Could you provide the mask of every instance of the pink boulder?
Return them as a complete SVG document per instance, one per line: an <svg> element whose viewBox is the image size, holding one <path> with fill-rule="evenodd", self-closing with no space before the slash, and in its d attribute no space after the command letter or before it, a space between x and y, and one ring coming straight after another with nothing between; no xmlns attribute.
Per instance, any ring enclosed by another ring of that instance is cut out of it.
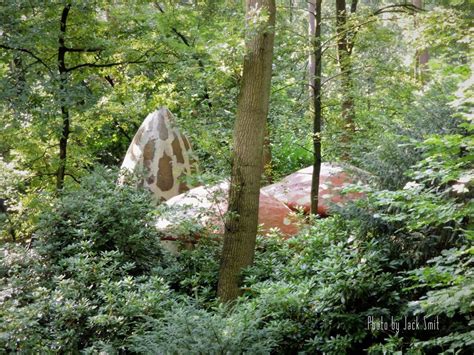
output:
<svg viewBox="0 0 474 355"><path fill-rule="evenodd" d="M344 166L328 163L322 163L321 167L319 193L318 214L321 216L328 216L331 205L342 206L349 201L359 199L365 195L363 193L351 192L343 195L342 190L352 184L357 184L362 182L355 178L350 172L357 170L358 174L363 175L368 174L354 167L342 167ZM311 206L310 196L311 190L312 173L313 169L312 166L300 170L286 177L279 182L262 188L262 191L275 198L281 201L291 209L296 210L302 207L305 213L309 213Z"/></svg>
<svg viewBox="0 0 474 355"><path fill-rule="evenodd" d="M176 239L171 235L179 235L180 233L175 221L184 221L194 223L206 228L212 232L218 234L224 234L224 215L227 210L228 188L228 182L223 182L219 184L211 187L202 186L195 188L183 194L176 196L165 202L167 206L171 207L169 215L165 214L159 218L156 224L157 229L172 237L167 239ZM288 236L295 235L298 231L296 224L292 220L291 211L285 204L264 192L261 192L260 196L259 219L259 224L262 224L262 230L265 234L273 228L279 228L282 233Z"/></svg>

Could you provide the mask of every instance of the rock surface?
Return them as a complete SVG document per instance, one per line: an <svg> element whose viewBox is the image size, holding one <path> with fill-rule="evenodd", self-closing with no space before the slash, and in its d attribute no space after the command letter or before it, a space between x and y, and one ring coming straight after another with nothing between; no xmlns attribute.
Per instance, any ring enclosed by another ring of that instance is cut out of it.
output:
<svg viewBox="0 0 474 355"><path fill-rule="evenodd" d="M150 189L156 202L167 200L190 189L183 180L185 176L189 175L197 169L197 164L193 159L191 146L188 139L177 129L174 117L167 108L161 108L147 116L139 128L132 141L125 156L121 168L133 172L143 173L143 178L140 184Z"/></svg>
<svg viewBox="0 0 474 355"><path fill-rule="evenodd" d="M184 221L194 223L209 229L212 233L220 234L224 234L224 215L227 209L228 190L229 186L228 182L223 182L219 184L209 187L202 186L175 197L167 201L166 205L172 207L170 214L162 217L157 221L156 227L161 231L165 233L170 232L169 239L173 239L173 231L176 221ZM296 234L298 229L295 223L293 223L290 209L282 203L264 192L261 192L260 196L259 219L259 224L263 224L263 232L266 233L272 228L279 228L283 234L290 236Z"/></svg>
<svg viewBox="0 0 474 355"><path fill-rule="evenodd" d="M332 205L342 206L349 201L359 199L365 195L362 193L354 192L343 194L342 190L352 184L362 183L350 171L352 169L362 173L359 169L350 167L346 168L340 165L328 163L322 163L321 167L319 193L318 214L323 217L328 215ZM312 173L313 169L312 166L300 170L286 177L279 182L262 188L262 191L282 202L294 211L301 207L308 214L312 205L310 200Z"/></svg>

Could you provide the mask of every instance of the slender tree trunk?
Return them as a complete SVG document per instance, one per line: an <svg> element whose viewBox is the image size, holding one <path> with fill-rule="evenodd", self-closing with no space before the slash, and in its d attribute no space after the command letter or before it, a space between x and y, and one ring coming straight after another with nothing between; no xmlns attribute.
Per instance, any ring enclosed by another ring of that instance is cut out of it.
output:
<svg viewBox="0 0 474 355"><path fill-rule="evenodd" d="M429 52L427 48L422 50L417 50L415 56L414 75L416 79L423 83L426 75L426 70L427 64L429 60ZM412 4L418 8L419 10L423 10L423 0L412 0ZM415 21L414 25L416 31L416 27L418 27L417 16L415 12Z"/></svg>
<svg viewBox="0 0 474 355"><path fill-rule="evenodd" d="M293 21L293 9L294 5L293 1L295 0L289 0L289 11L290 23L294 22Z"/></svg>
<svg viewBox="0 0 474 355"><path fill-rule="evenodd" d="M250 28L246 44L246 51L234 132L234 144L232 174L229 195L229 205L220 269L218 288L218 296L223 303L233 300L241 294L240 285L240 274L242 269L252 264L254 258L257 229L260 186L262 171L262 160L266 121L268 112L272 66L275 16L275 0L246 0L247 24ZM268 15L267 20L255 29L250 15L260 12Z"/></svg>
<svg viewBox="0 0 474 355"><path fill-rule="evenodd" d="M321 35L321 6L322 0L309 0L308 4L309 22L309 37L311 45L311 52L309 58L309 92L311 105L310 109L313 117L313 171L311 189L311 214L317 215L318 211L319 190L321 163L321 122L322 118L321 105L321 82L322 60Z"/></svg>
<svg viewBox="0 0 474 355"><path fill-rule="evenodd" d="M70 130L70 120L69 109L67 103L67 69L65 63L65 55L67 51L65 43L66 28L67 20L71 6L71 4L67 4L63 9L60 21L60 31L58 45L58 68L60 84L59 90L62 122L62 130L59 142L59 163L56 176L56 187L59 191L64 185L64 180L66 172L67 149Z"/></svg>
<svg viewBox="0 0 474 355"><path fill-rule="evenodd" d="M345 161L349 159L348 145L355 130L355 110L353 89L351 56L353 44L351 36L347 29L347 13L345 0L336 0L336 22L337 44L338 64L340 69L341 77L342 100L341 107L343 124L342 143L344 149L344 153L342 157ZM355 13L357 6L357 0L354 0L351 4L351 11Z"/></svg>

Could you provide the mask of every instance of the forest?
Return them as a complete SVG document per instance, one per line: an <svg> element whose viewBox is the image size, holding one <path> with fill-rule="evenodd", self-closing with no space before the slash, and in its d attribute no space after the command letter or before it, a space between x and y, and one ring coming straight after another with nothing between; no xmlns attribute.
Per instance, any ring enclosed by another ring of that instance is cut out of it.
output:
<svg viewBox="0 0 474 355"><path fill-rule="evenodd" d="M474 354L474 92L472 24L474 5L468 0L40 0L5 0L0 2L0 354Z"/></svg>

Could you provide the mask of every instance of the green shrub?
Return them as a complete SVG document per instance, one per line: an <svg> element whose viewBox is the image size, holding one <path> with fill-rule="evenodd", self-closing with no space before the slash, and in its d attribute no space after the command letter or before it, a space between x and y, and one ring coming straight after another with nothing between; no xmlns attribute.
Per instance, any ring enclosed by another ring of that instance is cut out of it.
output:
<svg viewBox="0 0 474 355"><path fill-rule="evenodd" d="M210 237L202 237L192 250L183 249L177 257L174 263L166 268L160 271L169 283L171 288L177 293L183 295L188 296L193 298L195 302L214 304L216 300L216 295L221 245L221 240Z"/></svg>
<svg viewBox="0 0 474 355"><path fill-rule="evenodd" d="M149 197L144 193L127 186L116 186L109 172L99 171L84 179L79 189L64 191L41 216L34 248L29 250L19 246L6 245L1 249L0 276L1 305L0 346L4 349L29 353L48 352L73 352L86 349L125 349L126 339L142 329L145 317L159 318L172 301L166 281L153 272L153 268L162 269L170 260L162 250L153 223L152 207Z"/></svg>
<svg viewBox="0 0 474 355"><path fill-rule="evenodd" d="M134 337L131 350L140 353L181 354L237 354L241 353L258 354L268 354L276 345L280 336L277 326L265 326L265 320L259 310L248 308L238 308L234 312L225 307L220 307L211 311L203 310L191 305L182 304L166 312L162 320L152 320L153 330L142 335Z"/></svg>
<svg viewBox="0 0 474 355"><path fill-rule="evenodd" d="M162 257L162 251L154 222L153 207L148 191L138 191L130 186L116 186L112 172L99 169L99 170L83 179L79 188L64 191L60 198L45 208L45 212L41 216L36 234L38 240L36 246L41 253L51 259L51 263L57 263L61 260L76 255L82 248L82 243L88 243L91 251L97 253L111 251L119 251L123 258L123 262L129 262L134 264L134 272L142 272L150 269L159 264Z"/></svg>
<svg viewBox="0 0 474 355"><path fill-rule="evenodd" d="M420 296L409 304L411 314L437 321L437 337L427 337L422 333L417 336L413 344L414 348L421 349L425 351L436 351L444 353L455 353L469 349L474 350L474 332L472 328L474 320L472 316L472 301L474 297L474 247L468 248L464 247L445 250L438 256L428 261L426 266L409 272L406 279L410 284L409 290L423 291Z"/></svg>
<svg viewBox="0 0 474 355"><path fill-rule="evenodd" d="M3 248L2 253L1 298L0 317L2 321L0 328L0 346L9 351L26 353L57 352L70 352L107 345L111 349L119 350L125 348L126 339L142 329L145 317L159 318L172 301L166 282L158 276L136 277L128 275L135 266L122 263L123 255L116 251L103 252L99 254L92 252L84 242L84 250L71 257L61 260L60 265L50 265L41 257L31 252L17 248Z"/></svg>
<svg viewBox="0 0 474 355"><path fill-rule="evenodd" d="M22 242L30 238L34 228L41 206L37 197L38 193L28 193L30 189L28 181L32 176L30 172L18 169L19 164L16 159L7 162L1 155L0 157L0 242L5 241L13 241Z"/></svg>
<svg viewBox="0 0 474 355"><path fill-rule="evenodd" d="M298 236L287 241L279 241L279 249L275 248L275 241L262 240L256 259L255 265L248 270L246 280L247 297L252 297L251 302L265 314L267 319L277 321L285 326L281 334L282 340L278 345L279 351L290 352L304 351L312 353L342 353L360 350L374 337L367 328L367 316L385 315L398 308L400 301L398 281L390 271L390 261L387 257L387 247L378 242L364 242L351 235L343 220L337 217L319 221Z"/></svg>

